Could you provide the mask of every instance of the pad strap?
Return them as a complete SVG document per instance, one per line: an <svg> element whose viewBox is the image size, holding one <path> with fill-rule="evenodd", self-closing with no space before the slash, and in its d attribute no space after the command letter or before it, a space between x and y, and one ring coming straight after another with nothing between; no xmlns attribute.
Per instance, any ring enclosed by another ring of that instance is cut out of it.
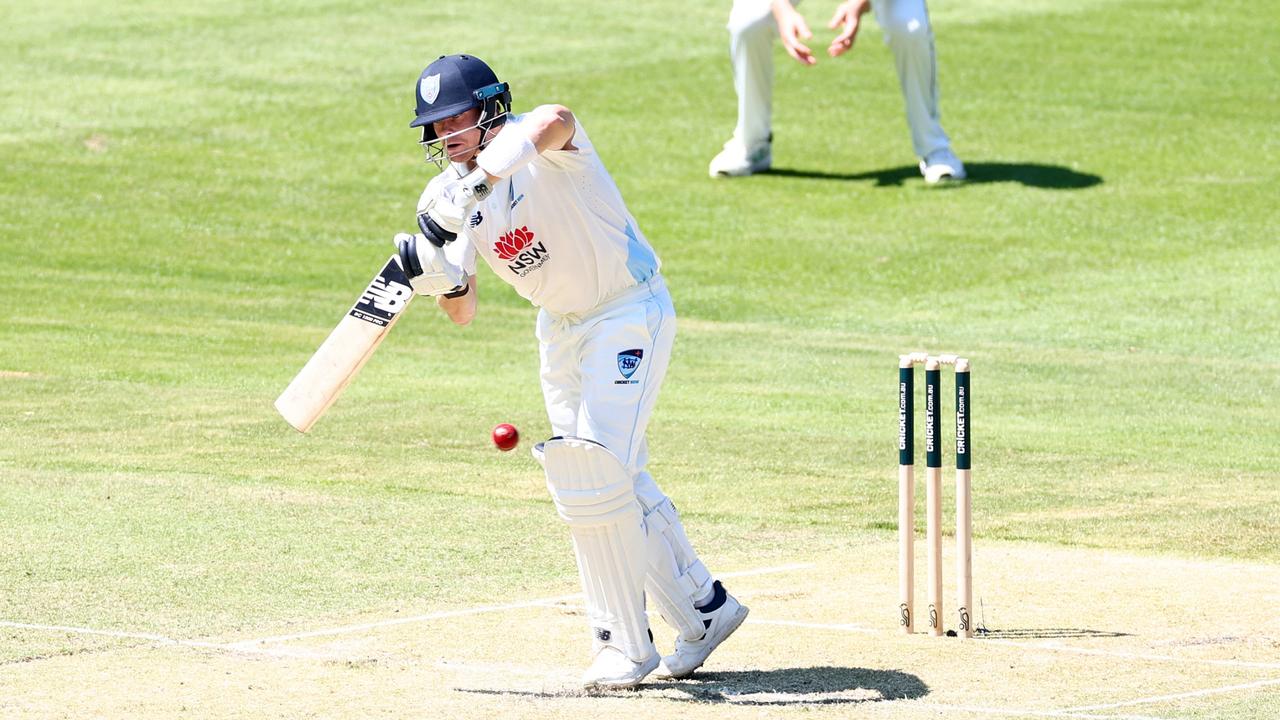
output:
<svg viewBox="0 0 1280 720"><path fill-rule="evenodd" d="M693 550L674 505L665 497L657 506L646 510L645 519L647 566L646 589L658 605L662 617L679 632L682 639L689 641L698 640L706 632L702 616L694 602L705 597L712 591L712 576Z"/></svg>

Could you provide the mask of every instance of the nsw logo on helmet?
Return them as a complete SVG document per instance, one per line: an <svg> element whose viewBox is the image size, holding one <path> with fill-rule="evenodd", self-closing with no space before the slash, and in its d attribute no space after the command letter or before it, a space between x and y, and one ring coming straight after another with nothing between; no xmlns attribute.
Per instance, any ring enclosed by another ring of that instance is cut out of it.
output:
<svg viewBox="0 0 1280 720"><path fill-rule="evenodd" d="M493 70L481 60L469 55L440 56L423 70L415 87L415 117L409 126L425 128L429 135L423 139L431 140L429 125L475 108L481 109L480 121L492 125L501 124L510 108L510 92L507 84L499 82Z"/></svg>
<svg viewBox="0 0 1280 720"><path fill-rule="evenodd" d="M420 82L420 93L423 100L428 104L433 104L439 95L440 89L440 74L434 74L423 78Z"/></svg>

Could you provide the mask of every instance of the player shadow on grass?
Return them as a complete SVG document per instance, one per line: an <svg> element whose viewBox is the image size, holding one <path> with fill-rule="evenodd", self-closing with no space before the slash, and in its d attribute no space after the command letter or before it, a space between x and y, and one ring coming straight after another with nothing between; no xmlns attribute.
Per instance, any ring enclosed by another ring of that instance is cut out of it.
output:
<svg viewBox="0 0 1280 720"><path fill-rule="evenodd" d="M819 666L814 667L751 671L704 672L684 680L673 681L668 685L684 696L670 699L702 703L765 706L853 704L924 697L930 690L919 677L902 671L846 667Z"/></svg>
<svg viewBox="0 0 1280 720"><path fill-rule="evenodd" d="M949 184L944 187L961 187L968 184L1015 182L1031 187L1064 190L1073 190L1091 187L1104 182L1101 176L1077 171L1063 166L1025 163L976 162L966 164L968 179L962 183ZM899 187L909 180L923 180L917 166L904 166L887 169L848 174L774 167L763 174L786 177L851 181L874 180L877 187Z"/></svg>
<svg viewBox="0 0 1280 720"><path fill-rule="evenodd" d="M790 706L855 704L924 697L930 690L919 677L902 671L844 667L820 666L812 667L749 671L702 672L683 680L648 680L633 692L642 697L680 702L753 706ZM578 689L531 691L467 688L454 688L460 692L488 695L512 695L544 698L625 695L634 691L598 692L586 693Z"/></svg>

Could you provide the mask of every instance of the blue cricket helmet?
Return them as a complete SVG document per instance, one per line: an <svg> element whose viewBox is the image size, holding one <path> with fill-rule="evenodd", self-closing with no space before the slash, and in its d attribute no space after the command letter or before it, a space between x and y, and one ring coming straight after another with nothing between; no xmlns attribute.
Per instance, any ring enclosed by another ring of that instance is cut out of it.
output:
<svg viewBox="0 0 1280 720"><path fill-rule="evenodd" d="M445 119L477 107L482 108L478 125L487 131L504 122L510 109L511 97L508 84L499 81L495 73L481 60L472 56L459 54L439 57L422 72L415 88L416 116L409 127L423 127L423 142L429 142L436 139L432 123Z"/></svg>

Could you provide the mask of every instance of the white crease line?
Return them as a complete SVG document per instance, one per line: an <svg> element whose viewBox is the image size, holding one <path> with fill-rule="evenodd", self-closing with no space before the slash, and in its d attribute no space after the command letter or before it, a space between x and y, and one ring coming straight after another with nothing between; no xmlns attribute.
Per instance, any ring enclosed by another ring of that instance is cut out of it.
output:
<svg viewBox="0 0 1280 720"><path fill-rule="evenodd" d="M1247 683L1159 696L1155 696L1120 702L1068 708L1064 711L1087 711L1111 709L1134 705L1157 703L1239 691L1280 684L1280 678L1273 678Z"/></svg>
<svg viewBox="0 0 1280 720"><path fill-rule="evenodd" d="M809 569L815 567L815 563L793 563L784 565L750 570L738 571L722 573L717 573L715 577L726 578L742 577L787 572L796 570Z"/></svg>
<svg viewBox="0 0 1280 720"><path fill-rule="evenodd" d="M351 633L410 623L423 622L446 618L544 606L551 606L582 598L582 593L572 594L499 605L482 606L372 622L311 631L300 633L240 641L229 645L234 648L242 648L271 643L279 643L308 638ZM718 577L727 578L770 574L812 568L814 563L794 563L786 565L718 574Z"/></svg>
<svg viewBox="0 0 1280 720"><path fill-rule="evenodd" d="M207 647L215 644L196 641L184 641L156 634L105 630L70 626L23 623L8 621L0 621L0 626L52 632L61 632L75 634L97 635L129 639L140 639L165 644L185 645L197 647Z"/></svg>
<svg viewBox="0 0 1280 720"><path fill-rule="evenodd" d="M921 703L917 707L958 711L983 715L1000 715L1020 717L1076 718L1088 720L1166 720L1157 716L1139 715L1096 714L1067 710L1036 710L955 705L927 703Z"/></svg>
<svg viewBox="0 0 1280 720"><path fill-rule="evenodd" d="M1181 657L1056 645L1047 643L1031 643L994 639L981 639L982 643L1037 650L1053 651L1102 656L1117 657L1140 660L1192 664L1201 664L1245 668L1280 669L1280 663L1273 663L1222 659ZM833 624L756 619L751 619L752 624L792 626L825 630L853 632L868 634L882 634L882 630L850 624Z"/></svg>
<svg viewBox="0 0 1280 720"><path fill-rule="evenodd" d="M316 659L350 659L343 656L339 656L327 653L319 653L299 648L251 648L197 640L182 640L156 634L106 630L70 626L23 623L8 621L0 621L0 626L31 630L112 637L116 638L145 640L156 644L259 654L286 657L298 657Z"/></svg>
<svg viewBox="0 0 1280 720"><path fill-rule="evenodd" d="M434 666L438 669L489 675L495 674L516 675L531 677L546 677L562 676L568 680L572 680L576 676L562 668L536 668L527 666L507 665L492 663L473 663L442 660L435 662Z"/></svg>
<svg viewBox="0 0 1280 720"><path fill-rule="evenodd" d="M331 659L347 659L346 657L304 650L299 648L261 648L256 646L318 636L342 634L408 623L421 622L444 618L541 606L551 606L582 598L580 593L514 603L467 608L307 632L227 643L193 640L182 640L152 633L107 630L73 626L26 623L0 620L0 627L9 627L21 629L144 640L159 644L288 657L301 657ZM719 577L729 578L785 572L813 567L814 563L794 563L786 565L720 574Z"/></svg>
<svg viewBox="0 0 1280 720"><path fill-rule="evenodd" d="M748 622L754 625L767 625L784 626L853 632L869 634L880 634L879 630L851 624L827 624L793 621L758 619L751 618Z"/></svg>
<svg viewBox="0 0 1280 720"><path fill-rule="evenodd" d="M499 605L481 606L378 621L362 624L336 627L293 634L246 640L229 644L228 647L250 647L264 644L279 643L308 638L351 633L405 624L469 615L480 614L543 606L554 606L574 599L581 598L581 594L573 594Z"/></svg>
<svg viewBox="0 0 1280 720"><path fill-rule="evenodd" d="M1273 663L1224 659L1179 657L1167 655L1125 652L1121 651L1067 646L1048 643L1032 643L995 639L985 639L985 643L1015 647L1092 655L1106 656L1153 661L1255 668L1268 669L1280 669L1280 663Z"/></svg>

